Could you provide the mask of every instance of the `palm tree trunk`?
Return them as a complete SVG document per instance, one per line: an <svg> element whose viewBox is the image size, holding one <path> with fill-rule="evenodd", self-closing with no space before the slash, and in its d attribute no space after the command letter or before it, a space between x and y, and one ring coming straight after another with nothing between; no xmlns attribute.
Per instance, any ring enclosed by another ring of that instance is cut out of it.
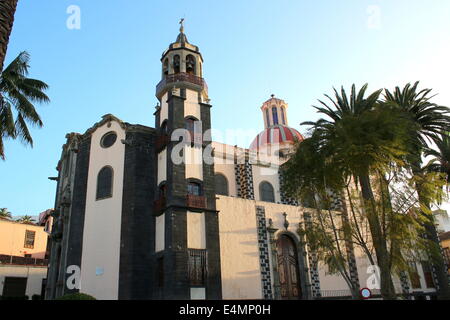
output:
<svg viewBox="0 0 450 320"><path fill-rule="evenodd" d="M436 283L437 290L438 300L450 300L450 293L449 278L444 260L441 249L440 242L434 222L434 217L431 215L427 215L421 211L421 214L425 216L426 220L425 227L426 238L430 241L433 248L431 248L429 255L432 261L431 262L432 268L434 269L437 279L437 285ZM420 203L428 207L429 209L429 204L425 201L421 195L421 193L418 189L419 198Z"/></svg>
<svg viewBox="0 0 450 320"><path fill-rule="evenodd" d="M430 254L432 259L431 263L436 275L438 283L436 283L438 299L443 300L450 300L450 286L448 273L443 255L442 256L440 241L436 229L433 215L428 215L422 211L421 213L426 219L425 228L426 238L430 240L433 247L430 251L433 252L437 252L440 254ZM412 162L412 170L414 175L421 175L421 160L420 156L416 156ZM420 187L416 184L416 188L420 204L426 206L427 210L431 210L429 201L424 197ZM416 154L420 154L419 150Z"/></svg>
<svg viewBox="0 0 450 320"><path fill-rule="evenodd" d="M10 36L12 29L14 21L14 17L17 6L18 0L2 0L0 3L0 72L3 71L4 61L5 58Z"/></svg>
<svg viewBox="0 0 450 320"><path fill-rule="evenodd" d="M386 241L383 236L375 204L375 200L370 182L370 177L367 175L360 175L359 179L362 195L364 202L374 247L377 259L378 266L380 269L380 280L381 294L384 299L395 299L396 297L391 273L389 252L388 251Z"/></svg>

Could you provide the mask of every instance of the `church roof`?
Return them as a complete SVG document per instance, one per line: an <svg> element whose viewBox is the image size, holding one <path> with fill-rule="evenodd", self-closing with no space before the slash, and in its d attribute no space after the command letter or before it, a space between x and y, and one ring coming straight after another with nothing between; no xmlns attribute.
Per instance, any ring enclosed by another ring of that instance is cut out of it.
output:
<svg viewBox="0 0 450 320"><path fill-rule="evenodd" d="M286 102L284 100L273 97L275 96L273 95L272 94L271 98L270 98L264 102L261 108L263 108L268 104L276 103L276 104L280 103L282 104L286 104Z"/></svg>
<svg viewBox="0 0 450 320"><path fill-rule="evenodd" d="M162 56L161 61L163 60L167 53L173 50L186 49L194 52L200 55L201 58L201 54L198 47L189 43L186 35L184 32L184 27L181 20L181 23L180 32L178 35L175 42L170 44L168 49L163 52Z"/></svg>
<svg viewBox="0 0 450 320"><path fill-rule="evenodd" d="M176 43L180 43L182 44L186 43L190 44L189 43L187 39L187 36L185 35L183 31L180 31L179 35L177 36Z"/></svg>
<svg viewBox="0 0 450 320"><path fill-rule="evenodd" d="M278 124L270 127L261 132L252 142L249 149L254 150L258 150L266 146L274 144L283 144L288 143L293 144L296 142L305 140L304 138L296 129L283 125Z"/></svg>

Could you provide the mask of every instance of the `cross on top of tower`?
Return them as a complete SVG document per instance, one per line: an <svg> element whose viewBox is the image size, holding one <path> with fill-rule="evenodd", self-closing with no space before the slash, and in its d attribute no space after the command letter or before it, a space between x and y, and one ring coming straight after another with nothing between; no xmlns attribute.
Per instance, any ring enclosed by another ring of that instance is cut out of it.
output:
<svg viewBox="0 0 450 320"><path fill-rule="evenodd" d="M180 32L183 33L184 31L184 25L183 24L185 19L183 18L181 18L179 23L180 25Z"/></svg>

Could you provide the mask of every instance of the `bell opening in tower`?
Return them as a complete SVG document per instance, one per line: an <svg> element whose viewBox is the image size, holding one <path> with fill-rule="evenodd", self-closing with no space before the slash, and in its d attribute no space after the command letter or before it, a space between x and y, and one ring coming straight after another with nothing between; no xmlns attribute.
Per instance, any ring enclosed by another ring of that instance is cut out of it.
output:
<svg viewBox="0 0 450 320"><path fill-rule="evenodd" d="M188 74L195 75L195 59L193 55L188 55L186 58L186 71Z"/></svg>
<svg viewBox="0 0 450 320"><path fill-rule="evenodd" d="M174 73L179 73L180 71L180 57L179 55L175 55L173 59L173 63Z"/></svg>

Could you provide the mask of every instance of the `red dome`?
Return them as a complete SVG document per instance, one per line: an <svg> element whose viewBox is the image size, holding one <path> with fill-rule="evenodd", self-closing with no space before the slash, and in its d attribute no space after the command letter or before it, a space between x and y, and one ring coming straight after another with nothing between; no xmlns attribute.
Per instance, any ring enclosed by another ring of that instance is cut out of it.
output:
<svg viewBox="0 0 450 320"><path fill-rule="evenodd" d="M282 125L276 125L270 127L266 129L257 136L250 145L250 149L257 150L267 145L271 144L275 144L294 143L298 141L303 141L304 137L296 130L292 128Z"/></svg>

